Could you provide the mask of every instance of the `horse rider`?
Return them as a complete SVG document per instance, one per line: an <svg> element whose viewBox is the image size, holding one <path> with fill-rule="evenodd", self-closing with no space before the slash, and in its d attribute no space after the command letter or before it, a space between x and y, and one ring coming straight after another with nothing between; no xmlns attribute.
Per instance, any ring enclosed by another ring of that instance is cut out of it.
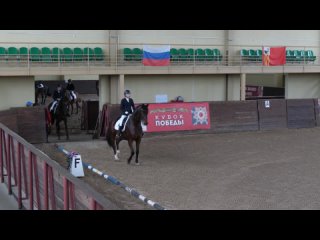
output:
<svg viewBox="0 0 320 240"><path fill-rule="evenodd" d="M43 89L44 87L43 81L41 81L36 85L37 89Z"/></svg>
<svg viewBox="0 0 320 240"><path fill-rule="evenodd" d="M124 98L121 100L120 109L122 113L122 114L116 125L116 127L119 123L119 129L115 129L117 130L117 137L120 137L123 129L125 119L131 114L132 114L135 109L135 107L133 99L131 98L131 94L130 90L125 90L124 93Z"/></svg>
<svg viewBox="0 0 320 240"><path fill-rule="evenodd" d="M71 79L69 79L67 84L66 89L69 91L70 95L70 100L76 100L76 96L75 91L74 93L75 88L74 84L73 84Z"/></svg>
<svg viewBox="0 0 320 240"><path fill-rule="evenodd" d="M58 85L55 91L54 90L53 98L54 102L53 100L51 107L50 108L50 112L54 113L56 110L57 105L60 100L62 99L63 95L62 87L61 84L58 84Z"/></svg>

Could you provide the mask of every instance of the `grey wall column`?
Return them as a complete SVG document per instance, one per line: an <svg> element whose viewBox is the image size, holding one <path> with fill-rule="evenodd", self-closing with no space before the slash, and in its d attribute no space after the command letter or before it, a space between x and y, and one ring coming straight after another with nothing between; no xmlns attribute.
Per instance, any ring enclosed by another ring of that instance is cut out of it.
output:
<svg viewBox="0 0 320 240"><path fill-rule="evenodd" d="M109 103L111 103L110 88L110 76L106 75L100 75L99 78L99 109L102 110L104 104Z"/></svg>
<svg viewBox="0 0 320 240"><path fill-rule="evenodd" d="M240 78L240 100L243 101L245 100L246 88L246 75L245 73L241 73Z"/></svg>
<svg viewBox="0 0 320 240"><path fill-rule="evenodd" d="M118 101L120 104L122 97L123 99L124 94L123 96L124 90L124 76L122 73L119 77L118 82Z"/></svg>
<svg viewBox="0 0 320 240"><path fill-rule="evenodd" d="M114 62L117 58L118 50L118 40L119 36L118 34L118 30L109 30L109 60Z"/></svg>

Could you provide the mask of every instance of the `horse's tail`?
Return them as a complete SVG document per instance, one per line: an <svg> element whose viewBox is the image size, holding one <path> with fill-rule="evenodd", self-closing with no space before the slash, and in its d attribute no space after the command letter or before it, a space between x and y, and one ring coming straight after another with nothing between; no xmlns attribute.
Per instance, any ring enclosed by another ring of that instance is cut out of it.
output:
<svg viewBox="0 0 320 240"><path fill-rule="evenodd" d="M108 143L108 144L111 148L114 144L114 142L112 138L112 125L110 122L107 127L106 135L106 139Z"/></svg>

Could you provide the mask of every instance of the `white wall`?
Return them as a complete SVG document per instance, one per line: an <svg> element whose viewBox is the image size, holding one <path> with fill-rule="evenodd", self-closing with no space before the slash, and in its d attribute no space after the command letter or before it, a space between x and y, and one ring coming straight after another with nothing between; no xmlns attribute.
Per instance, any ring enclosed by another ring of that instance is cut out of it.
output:
<svg viewBox="0 0 320 240"><path fill-rule="evenodd" d="M285 84L285 97L288 99L292 99L313 98L320 98L320 74L288 74L286 75Z"/></svg>
<svg viewBox="0 0 320 240"><path fill-rule="evenodd" d="M284 87L284 83L283 76L282 74L246 74L246 85L260 86L275 87Z"/></svg>
<svg viewBox="0 0 320 240"><path fill-rule="evenodd" d="M229 30L229 37L231 45L268 45L283 46L281 45L288 46L319 46L319 30Z"/></svg>
<svg viewBox="0 0 320 240"><path fill-rule="evenodd" d="M239 101L240 99L240 75L238 74L233 74L228 76L228 101Z"/></svg>
<svg viewBox="0 0 320 240"><path fill-rule="evenodd" d="M0 77L0 110L4 110L8 109L12 107L24 107L27 101L29 101L34 102L35 98L34 79L33 77L25 76L21 77Z"/></svg>
<svg viewBox="0 0 320 240"><path fill-rule="evenodd" d="M14 43L25 42L30 43L34 42L39 43L71 43L75 42L84 43L103 43L108 42L109 37L108 30L0 30L0 42L5 42Z"/></svg>
<svg viewBox="0 0 320 240"><path fill-rule="evenodd" d="M68 47L78 47L82 48L87 47L100 47L104 49L108 53L109 31L107 30L0 30L0 46L7 48L11 46L18 47L26 47L30 48L34 46L39 48L44 47L61 47L59 48Z"/></svg>
<svg viewBox="0 0 320 240"><path fill-rule="evenodd" d="M75 80L99 80L99 75L65 75L63 79L66 80L70 79Z"/></svg>
<svg viewBox="0 0 320 240"><path fill-rule="evenodd" d="M120 49L127 47L133 48L135 47L142 48L143 44L169 44L173 47L178 48L180 47L185 48L193 48L193 42L196 45L202 44L204 46L199 46L200 48L204 48L208 47L211 48L216 45L221 50L223 49L224 41L224 30L118 30L119 36Z"/></svg>
<svg viewBox="0 0 320 240"><path fill-rule="evenodd" d="M188 102L197 101L225 101L226 90L225 75L161 75L155 76L147 75L125 75L125 89L131 89L133 97L137 103L142 103L144 102L155 103L155 95L164 94L168 95L168 101L172 100L179 95L184 97L184 100Z"/></svg>

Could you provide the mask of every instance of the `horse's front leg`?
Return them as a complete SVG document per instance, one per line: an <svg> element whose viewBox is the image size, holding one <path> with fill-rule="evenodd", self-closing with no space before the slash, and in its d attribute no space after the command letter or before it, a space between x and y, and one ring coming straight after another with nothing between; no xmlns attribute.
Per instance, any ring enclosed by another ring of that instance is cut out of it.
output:
<svg viewBox="0 0 320 240"><path fill-rule="evenodd" d="M49 143L48 139L49 135L51 132L51 125L50 127L47 123L46 126L46 142Z"/></svg>
<svg viewBox="0 0 320 240"><path fill-rule="evenodd" d="M114 142L115 147L114 150L115 156L115 160L119 160L119 153L120 155L119 144L121 140L122 140L120 136L120 138L117 138L114 136L115 141Z"/></svg>
<svg viewBox="0 0 320 240"><path fill-rule="evenodd" d="M77 100L76 101L76 107L77 111L76 109L76 114L78 114L79 106L79 104Z"/></svg>
<svg viewBox="0 0 320 240"><path fill-rule="evenodd" d="M58 140L60 140L60 127L59 122L56 118L56 131L58 136Z"/></svg>
<svg viewBox="0 0 320 240"><path fill-rule="evenodd" d="M71 104L71 116L73 113L73 102L71 102L70 106Z"/></svg>
<svg viewBox="0 0 320 240"><path fill-rule="evenodd" d="M133 141L132 140L128 140L128 143L131 150L131 154L129 158L128 159L127 163L130 164L132 158L135 152L134 153L133 143L132 145Z"/></svg>
<svg viewBox="0 0 320 240"><path fill-rule="evenodd" d="M68 120L64 119L64 122L66 134L66 139L69 140L69 135L68 130L67 121Z"/></svg>
<svg viewBox="0 0 320 240"><path fill-rule="evenodd" d="M141 138L138 138L136 141L136 157L135 161L136 165L140 165L139 161L138 163L139 151L139 147L141 142Z"/></svg>

